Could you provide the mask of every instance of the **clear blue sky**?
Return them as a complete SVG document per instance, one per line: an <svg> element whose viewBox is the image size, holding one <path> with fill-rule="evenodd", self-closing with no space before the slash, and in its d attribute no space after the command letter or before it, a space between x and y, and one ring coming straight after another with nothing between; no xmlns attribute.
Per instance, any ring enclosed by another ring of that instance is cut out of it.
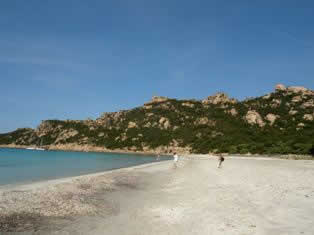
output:
<svg viewBox="0 0 314 235"><path fill-rule="evenodd" d="M140 106L154 95L168 96L174 98L204 98L218 91L226 91L230 96L240 99L247 97L259 96L272 91L275 84L299 85L314 89L314 2L310 0L235 0L116 0L112 1L94 0L30 0L26 1L8 0L0 3L0 132L6 132L21 127L36 127L43 119L76 119L95 118L103 112L114 111Z"/></svg>

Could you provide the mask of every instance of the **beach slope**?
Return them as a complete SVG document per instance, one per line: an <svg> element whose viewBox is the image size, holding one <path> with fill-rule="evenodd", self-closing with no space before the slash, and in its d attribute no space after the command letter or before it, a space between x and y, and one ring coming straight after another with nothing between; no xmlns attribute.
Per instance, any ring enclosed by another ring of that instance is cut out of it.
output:
<svg viewBox="0 0 314 235"><path fill-rule="evenodd" d="M187 157L179 160L179 166L174 169L170 161L123 169L110 172L53 181L25 186L11 187L0 189L0 231L26 231L41 234L172 234L238 234L263 234L267 235L288 234L314 234L314 224L313 220L314 210L314 161L298 160L227 158L221 169L217 169L217 159L199 157L193 158Z"/></svg>

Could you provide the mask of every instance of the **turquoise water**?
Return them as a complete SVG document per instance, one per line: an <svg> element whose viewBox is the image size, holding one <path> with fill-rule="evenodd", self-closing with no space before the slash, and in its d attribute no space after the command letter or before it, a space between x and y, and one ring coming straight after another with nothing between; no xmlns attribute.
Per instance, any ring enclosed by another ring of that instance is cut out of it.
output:
<svg viewBox="0 0 314 235"><path fill-rule="evenodd" d="M76 152L52 151L43 151L20 149L16 149L0 148L0 185L23 183L27 183L37 181L67 177L99 172L109 170L143 164L157 161L155 156L145 155L108 153ZM163 157L158 161L168 160L168 157Z"/></svg>

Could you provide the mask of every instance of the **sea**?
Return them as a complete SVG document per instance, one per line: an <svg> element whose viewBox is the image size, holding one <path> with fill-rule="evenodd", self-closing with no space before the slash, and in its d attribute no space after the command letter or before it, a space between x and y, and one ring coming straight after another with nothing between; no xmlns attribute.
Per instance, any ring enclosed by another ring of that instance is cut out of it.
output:
<svg viewBox="0 0 314 235"><path fill-rule="evenodd" d="M53 179L76 176L100 172L155 162L169 160L171 157L163 156L158 159L152 155L139 155L133 154L111 153L79 152L57 151L46 151L22 149L0 148L0 186L12 184L23 184Z"/></svg>

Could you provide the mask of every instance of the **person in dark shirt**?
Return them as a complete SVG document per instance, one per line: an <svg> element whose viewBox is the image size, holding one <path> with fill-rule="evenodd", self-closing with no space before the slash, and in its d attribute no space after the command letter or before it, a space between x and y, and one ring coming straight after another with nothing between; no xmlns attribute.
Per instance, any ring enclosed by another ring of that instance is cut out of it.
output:
<svg viewBox="0 0 314 235"><path fill-rule="evenodd" d="M222 162L224 161L224 158L221 153L220 155L219 153L218 158L218 162L219 160L218 167L219 168L223 167L222 166Z"/></svg>

